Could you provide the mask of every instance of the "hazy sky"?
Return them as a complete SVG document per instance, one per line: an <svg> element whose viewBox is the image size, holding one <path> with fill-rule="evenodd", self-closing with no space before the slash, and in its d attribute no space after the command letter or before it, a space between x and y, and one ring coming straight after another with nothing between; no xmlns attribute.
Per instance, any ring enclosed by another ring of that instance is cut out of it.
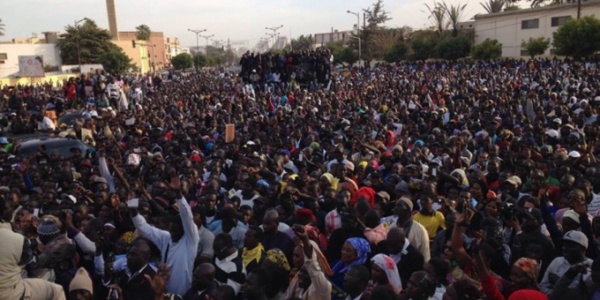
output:
<svg viewBox="0 0 600 300"><path fill-rule="evenodd" d="M148 24L153 31L162 31L167 36L178 37L184 46L193 46L196 42L195 36L186 29L207 29L206 35L214 34L217 40L248 40L251 46L255 45L259 39L266 36L265 27L285 26L279 31L281 35L296 37L301 34L330 32L332 27L338 30L350 30L356 22L356 17L345 12L348 10L359 11L373 4L376 0L144 0L116 0L119 31L133 31L138 24ZM0 40L9 40L15 37L29 37L34 32L41 36L42 31L63 31L65 26L85 17L95 20L100 27L108 28L105 0L0 0L0 18L5 25L5 35ZM392 18L386 25L390 27L410 26L414 28L430 27L431 23L425 11L423 3L433 3L433 1L413 0L384 0L385 9ZM446 0L450 3L467 3L464 20L470 19L473 15L484 12L478 0ZM205 44L202 38L200 45Z"/></svg>

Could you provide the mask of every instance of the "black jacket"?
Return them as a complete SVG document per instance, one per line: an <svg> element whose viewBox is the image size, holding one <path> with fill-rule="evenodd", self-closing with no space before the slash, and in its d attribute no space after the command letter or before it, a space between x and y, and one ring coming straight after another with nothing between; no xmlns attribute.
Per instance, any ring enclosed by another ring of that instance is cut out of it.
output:
<svg viewBox="0 0 600 300"><path fill-rule="evenodd" d="M130 279L124 270L117 273L114 278L122 290L123 298L129 300L141 300L154 299L155 296L152 288L148 281L145 279L144 275L148 275L152 278L154 277L156 272L148 265L141 273L134 276Z"/></svg>

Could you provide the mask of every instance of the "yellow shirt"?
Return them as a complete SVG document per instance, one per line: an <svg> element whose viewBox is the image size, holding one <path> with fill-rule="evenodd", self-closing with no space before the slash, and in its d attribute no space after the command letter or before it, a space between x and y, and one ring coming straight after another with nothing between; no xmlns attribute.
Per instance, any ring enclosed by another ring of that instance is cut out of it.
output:
<svg viewBox="0 0 600 300"><path fill-rule="evenodd" d="M425 215L419 212L413 216L413 220L423 225L428 233L430 239L434 239L437 234L438 228L446 229L445 223L445 219L442 213L437 210L433 216Z"/></svg>

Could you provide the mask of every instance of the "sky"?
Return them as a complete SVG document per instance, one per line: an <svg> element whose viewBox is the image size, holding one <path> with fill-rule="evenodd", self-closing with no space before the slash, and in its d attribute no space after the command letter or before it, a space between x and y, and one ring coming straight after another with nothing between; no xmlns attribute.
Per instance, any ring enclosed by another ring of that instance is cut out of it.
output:
<svg viewBox="0 0 600 300"><path fill-rule="evenodd" d="M357 18L345 11L349 10L357 12L372 5L376 0L177 0L116 0L116 6L119 31L134 31L137 25L146 24L154 31L162 31L167 37L177 37L183 46L195 46L197 36L186 29L206 29L205 35L213 35L216 40L248 41L250 47L254 46L261 38L267 37L265 27L285 26L278 31L280 35L294 38L302 34L324 33L333 30L351 30ZM0 18L5 26L5 35L0 40L9 40L16 37L29 37L36 32L40 37L44 31L63 31L65 26L85 17L92 19L101 27L108 28L105 0L0 0ZM392 19L385 24L388 28L407 26L415 28L429 27L432 23L425 11L424 3L432 4L434 0L384 0L384 7ZM478 0L445 0L450 4L467 4L463 20L468 20L476 14L484 12ZM200 38L200 46L206 41Z"/></svg>

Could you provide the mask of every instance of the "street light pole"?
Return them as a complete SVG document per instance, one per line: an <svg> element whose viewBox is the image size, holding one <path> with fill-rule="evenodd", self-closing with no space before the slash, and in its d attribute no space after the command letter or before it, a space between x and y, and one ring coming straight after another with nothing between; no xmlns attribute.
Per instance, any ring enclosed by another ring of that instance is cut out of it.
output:
<svg viewBox="0 0 600 300"><path fill-rule="evenodd" d="M206 36L199 36L205 39L205 46L207 49L208 45L208 40L213 37L214 37L214 34Z"/></svg>
<svg viewBox="0 0 600 300"><path fill-rule="evenodd" d="M147 45L147 47L151 47L152 51L151 56L151 63L152 71L153 73L157 72L155 70L154 50L156 46L157 45L153 44L151 45Z"/></svg>
<svg viewBox="0 0 600 300"><path fill-rule="evenodd" d="M187 30L196 34L196 51L198 52L199 50L199 39L200 33L207 31L205 30L207 29L199 30L195 30L189 29ZM198 55L197 55L198 53L196 53L196 71L198 71L198 63L197 59Z"/></svg>
<svg viewBox="0 0 600 300"><path fill-rule="evenodd" d="M358 44L358 52L359 62L359 66L360 68L361 61L362 51L360 35L360 14L357 12L353 12L349 10L347 10L347 13L355 15L357 18L357 34L359 43Z"/></svg>
<svg viewBox="0 0 600 300"><path fill-rule="evenodd" d="M78 30L78 24L86 20L84 19L82 19L74 22L74 27L76 31L77 35L77 52L78 58L79 72L81 75L81 64L80 45L80 34Z"/></svg>
<svg viewBox="0 0 600 300"><path fill-rule="evenodd" d="M277 31L282 28L283 28L283 25L279 25L281 26L271 27L265 27L265 29L272 31L273 31L272 35L269 36L273 37L278 36L278 35ZM278 42L278 40L275 40L274 47L273 47L276 51L276 46Z"/></svg>

